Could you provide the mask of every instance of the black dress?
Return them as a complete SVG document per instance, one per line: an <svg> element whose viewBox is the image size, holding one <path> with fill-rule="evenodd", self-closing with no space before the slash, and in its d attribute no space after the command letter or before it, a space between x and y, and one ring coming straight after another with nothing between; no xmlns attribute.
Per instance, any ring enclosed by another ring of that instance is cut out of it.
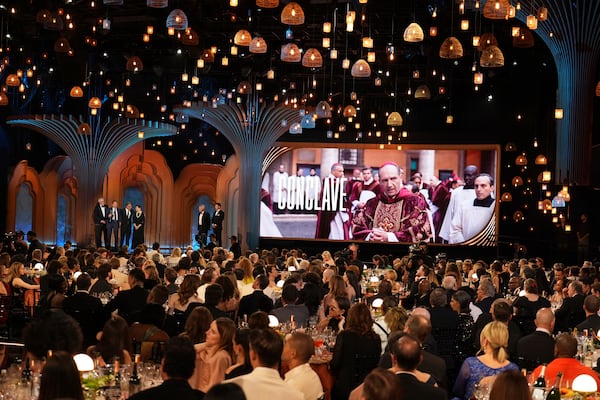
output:
<svg viewBox="0 0 600 400"><path fill-rule="evenodd" d="M513 319L519 326L523 334L524 335L528 335L534 332L536 328L534 321L538 310L542 308L547 308L551 307L550 302L546 299L540 296L536 302L531 302L527 297L523 296L518 298L514 301L513 306L516 310L516 314Z"/></svg>
<svg viewBox="0 0 600 400"><path fill-rule="evenodd" d="M145 216L143 212L138 213L136 212L133 217L133 221L134 227L132 241L132 247L135 248L140 245L144 243ZM136 225L142 225L138 229L134 229Z"/></svg>

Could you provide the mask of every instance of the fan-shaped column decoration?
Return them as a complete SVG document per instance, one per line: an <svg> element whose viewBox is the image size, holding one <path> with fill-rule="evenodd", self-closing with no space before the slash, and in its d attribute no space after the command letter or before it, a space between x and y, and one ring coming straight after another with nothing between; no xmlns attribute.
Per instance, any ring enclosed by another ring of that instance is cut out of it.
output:
<svg viewBox="0 0 600 400"><path fill-rule="evenodd" d="M546 44L553 55L557 67L558 79L557 108L562 108L564 117L556 121L556 154L555 177L561 176L565 177L568 170L573 182L586 185L590 184L592 137L594 89L600 54L600 2L596 0L582 0L565 2L561 0L544 0L543 4L549 11L547 20L539 24L536 32ZM516 15L519 20L526 23L527 13L523 9Z"/></svg>
<svg viewBox="0 0 600 400"><path fill-rule="evenodd" d="M246 104L226 104L213 108L210 103L194 103L188 108L179 108L174 111L186 114L191 118L197 118L211 125L222 133L231 143L239 160L239 174L240 178L238 214L238 229L243 235L242 239L246 247L250 249L256 248L259 243L260 221L259 214L261 181L262 177L263 161L268 152L281 135L285 133L293 123L299 123L301 119L298 110L287 108L275 104L265 105L251 100Z"/></svg>
<svg viewBox="0 0 600 400"><path fill-rule="evenodd" d="M63 149L73 162L74 174L78 182L78 190L76 204L74 233L76 241L81 246L89 243L94 231L91 222L91 216L93 207L101 193L104 179L110 165L117 156L130 146L146 138L175 135L178 127L168 124L137 119L107 119L103 121L99 118L92 118L91 125L81 119L77 119L72 116L58 115L30 115L14 117L8 120L7 124L33 130L49 138Z"/></svg>

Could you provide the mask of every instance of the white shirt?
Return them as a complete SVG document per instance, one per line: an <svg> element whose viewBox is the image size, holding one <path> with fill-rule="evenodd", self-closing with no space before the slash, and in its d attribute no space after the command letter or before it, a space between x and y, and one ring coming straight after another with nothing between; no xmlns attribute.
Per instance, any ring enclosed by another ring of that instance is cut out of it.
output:
<svg viewBox="0 0 600 400"><path fill-rule="evenodd" d="M279 375L278 370L264 367L256 367L251 373L222 382L225 383L236 383L242 388L247 400L273 400L277 399L294 400L304 400L303 393L284 382Z"/></svg>
<svg viewBox="0 0 600 400"><path fill-rule="evenodd" d="M451 222L458 209L461 205L465 203L469 204L473 204L473 200L476 198L475 189L464 189L464 185L451 192L450 200L440 231L436 236L443 238L443 239L450 240Z"/></svg>
<svg viewBox="0 0 600 400"><path fill-rule="evenodd" d="M457 205L455 212L450 222L450 232L448 238L449 243L452 244L461 243L474 237L486 227L495 210L495 201L488 207L473 205L473 200L470 202L463 202Z"/></svg>
<svg viewBox="0 0 600 400"><path fill-rule="evenodd" d="M323 388L319 377L309 364L305 363L298 366L288 371L285 375L284 382L292 387L297 389L304 394L304 400L315 400L319 398L323 395Z"/></svg>

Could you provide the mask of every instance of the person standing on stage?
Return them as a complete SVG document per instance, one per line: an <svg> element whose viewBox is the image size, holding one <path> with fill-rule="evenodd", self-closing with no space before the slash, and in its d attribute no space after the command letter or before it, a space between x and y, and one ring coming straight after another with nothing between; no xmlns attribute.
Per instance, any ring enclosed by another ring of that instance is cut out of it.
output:
<svg viewBox="0 0 600 400"><path fill-rule="evenodd" d="M127 202L126 207L122 210L121 215L122 216L121 223L121 235L120 240L119 247L125 245L129 248L132 230L133 220L133 207L131 202Z"/></svg>
<svg viewBox="0 0 600 400"><path fill-rule="evenodd" d="M216 237L218 247L222 245L221 237L222 239L222 231L223 223L225 215L223 210L221 208L221 203L217 202L215 204L215 211L212 218L212 226L213 232Z"/></svg>
<svg viewBox="0 0 600 400"><path fill-rule="evenodd" d="M133 233L132 246L134 249L138 246L144 243L145 216L142 210L141 204L140 206L139 204L135 206L135 212L133 216Z"/></svg>
<svg viewBox="0 0 600 400"><path fill-rule="evenodd" d="M207 236L211 226L210 220L211 220L209 213L205 209L205 205L201 204L198 208L198 231L197 240L201 247L204 247L207 243Z"/></svg>
<svg viewBox="0 0 600 400"><path fill-rule="evenodd" d="M107 243L107 227L108 211L105 205L104 198L100 197L93 211L93 218L95 229L95 240L97 248L103 247L103 243Z"/></svg>
<svg viewBox="0 0 600 400"><path fill-rule="evenodd" d="M109 208L107 226L107 234L106 247L111 248L118 249L119 243L119 236L120 226L122 218L121 211L118 207L118 202L114 199L111 204L111 208ZM111 247L113 235L114 237L114 247Z"/></svg>

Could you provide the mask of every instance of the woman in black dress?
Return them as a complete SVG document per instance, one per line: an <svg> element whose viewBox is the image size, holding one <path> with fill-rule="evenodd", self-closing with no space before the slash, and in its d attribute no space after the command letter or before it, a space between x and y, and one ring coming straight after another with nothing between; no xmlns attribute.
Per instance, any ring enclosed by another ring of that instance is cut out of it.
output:
<svg viewBox="0 0 600 400"><path fill-rule="evenodd" d="M135 212L133 218L133 231L132 246L134 249L138 246L144 243L144 238L145 216L143 212L141 205L135 205Z"/></svg>

